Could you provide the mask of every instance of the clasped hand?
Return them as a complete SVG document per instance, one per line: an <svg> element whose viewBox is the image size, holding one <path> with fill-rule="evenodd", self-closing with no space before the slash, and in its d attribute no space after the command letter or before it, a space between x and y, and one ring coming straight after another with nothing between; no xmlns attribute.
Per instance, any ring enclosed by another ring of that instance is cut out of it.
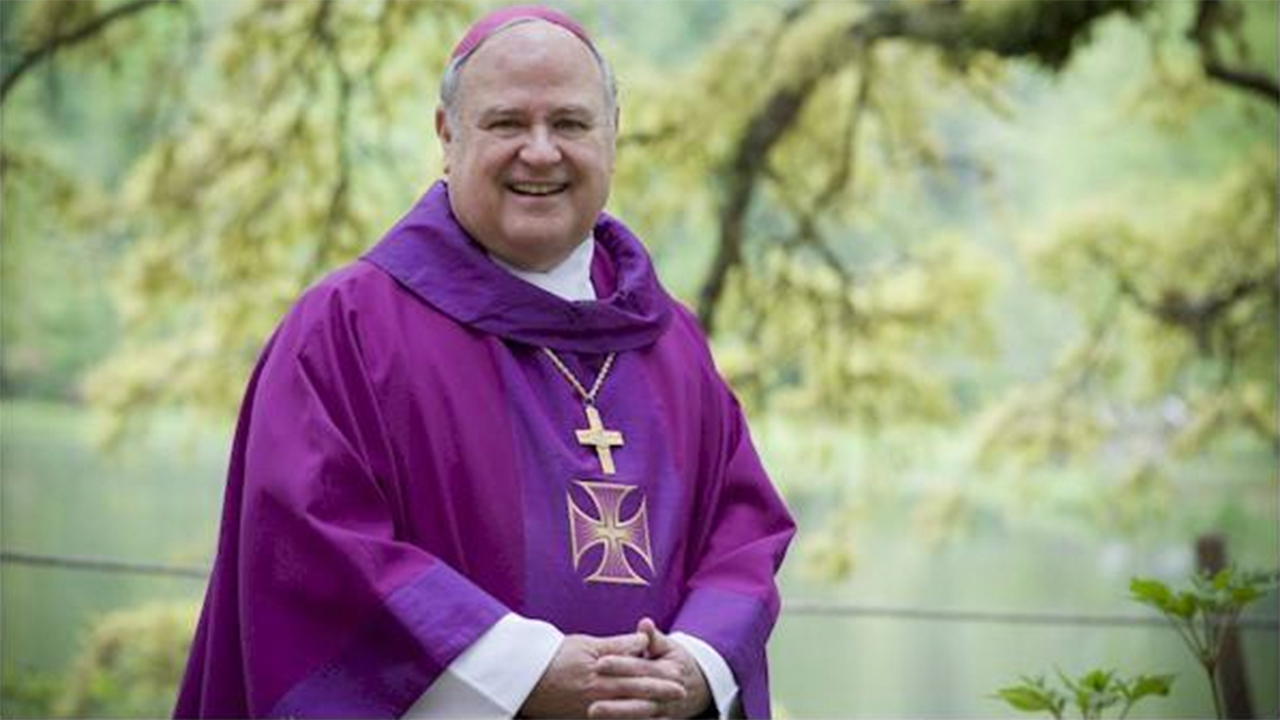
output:
<svg viewBox="0 0 1280 720"><path fill-rule="evenodd" d="M601 638L585 635L568 635L521 709L521 716L528 717L593 718L690 718L700 713L710 705L710 691L699 667L688 651L659 631L650 619L644 618L633 633Z"/></svg>

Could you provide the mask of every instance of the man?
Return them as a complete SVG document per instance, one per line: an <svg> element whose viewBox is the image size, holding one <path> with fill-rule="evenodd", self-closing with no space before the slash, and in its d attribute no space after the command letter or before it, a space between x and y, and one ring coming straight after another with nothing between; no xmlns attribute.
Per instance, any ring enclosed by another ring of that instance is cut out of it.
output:
<svg viewBox="0 0 1280 720"><path fill-rule="evenodd" d="M179 716L500 717L677 717L769 714L765 644L780 607L774 577L795 527L759 463L737 402L716 372L696 320L661 289L642 245L621 223L603 213L613 168L618 112L611 73L584 30L568 17L543 7L501 9L478 22L459 43L444 79L436 122L447 174L368 254L309 289L270 339L248 386L233 449L217 560L175 713Z"/></svg>

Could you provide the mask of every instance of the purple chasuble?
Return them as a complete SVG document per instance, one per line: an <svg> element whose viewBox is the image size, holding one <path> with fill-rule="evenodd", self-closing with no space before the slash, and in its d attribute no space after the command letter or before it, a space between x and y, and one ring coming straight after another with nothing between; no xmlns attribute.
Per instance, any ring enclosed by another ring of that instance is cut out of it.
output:
<svg viewBox="0 0 1280 720"><path fill-rule="evenodd" d="M630 632L646 614L666 631L682 630L710 643L730 664L748 717L769 715L765 645L780 608L774 577L795 527L758 460L737 402L717 373L695 318L661 289L642 244L618 221L603 214L594 229L597 244L592 276L600 301L568 303L495 266L452 217L444 183L437 183L368 255L306 291L268 342L247 389L233 446L217 557L175 712L176 717L398 717L454 659L508 611L550 622L564 632L609 635ZM626 443L609 448L617 471L607 476L595 448L579 444L575 432L588 427L582 400L539 348L553 348L588 388L609 351L618 354L595 402L606 429L622 432Z"/></svg>

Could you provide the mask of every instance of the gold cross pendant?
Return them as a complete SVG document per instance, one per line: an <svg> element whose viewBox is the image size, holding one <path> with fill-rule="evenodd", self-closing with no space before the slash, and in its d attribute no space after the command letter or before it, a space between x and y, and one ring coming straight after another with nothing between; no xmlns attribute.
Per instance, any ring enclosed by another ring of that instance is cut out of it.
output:
<svg viewBox="0 0 1280 720"><path fill-rule="evenodd" d="M604 475L614 475L616 471L611 452L611 447L622 446L624 442L622 433L618 431L605 429L596 406L587 404L585 410L589 428L576 430L577 441L582 445L595 447Z"/></svg>

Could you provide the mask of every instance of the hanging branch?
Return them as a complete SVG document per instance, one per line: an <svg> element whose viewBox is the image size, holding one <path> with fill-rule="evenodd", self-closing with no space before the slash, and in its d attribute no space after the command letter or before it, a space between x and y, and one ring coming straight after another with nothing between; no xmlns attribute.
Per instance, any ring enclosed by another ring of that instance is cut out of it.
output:
<svg viewBox="0 0 1280 720"><path fill-rule="evenodd" d="M1212 61L1204 60L1204 69L1207 76L1230 86L1254 93L1269 101L1274 105L1280 106L1280 85L1274 79L1259 73L1253 73L1246 71L1232 69Z"/></svg>
<svg viewBox="0 0 1280 720"><path fill-rule="evenodd" d="M314 248L309 266L300 279L304 283L309 283L319 274L330 248L337 244L339 227L346 215L349 220L349 191L352 169L347 139L354 81L343 64L337 39L334 35L330 23L334 0L323 0L320 6L312 28L313 36L317 38L324 49L326 58L337 79L338 91L334 111L335 152L338 172L330 197L328 210L321 242Z"/></svg>
<svg viewBox="0 0 1280 720"><path fill-rule="evenodd" d="M1212 32L1223 24L1222 0L1200 0L1194 22L1187 34L1197 45L1205 74L1210 78L1235 88L1252 93L1268 101L1273 105L1280 106L1280 85L1277 80L1262 73L1228 67L1222 61L1213 42Z"/></svg>
<svg viewBox="0 0 1280 720"><path fill-rule="evenodd" d="M963 62L978 52L989 52L1006 58L1027 58L1054 72L1063 68L1078 43L1084 40L1095 22L1116 11L1136 16L1150 5L1132 0L1088 0L1066 3L1029 3L996 20L975 19L957 11L954 6L934 3L919 5L881 3L837 34L821 60L806 73L776 87L751 118L721 174L725 190L719 213L719 236L715 255L699 295L697 314L707 333L714 333L715 312L730 272L742 263L747 214L770 151L792 128L807 101L820 84L883 40L898 39L936 47Z"/></svg>
<svg viewBox="0 0 1280 720"><path fill-rule="evenodd" d="M178 7L184 0L133 0L101 14L70 31L54 35L44 40L41 44L24 54L4 76L0 84L0 105L4 102L12 89L23 76L41 63L50 59L60 49L92 39L117 22L136 15L151 8L163 6Z"/></svg>
<svg viewBox="0 0 1280 720"><path fill-rule="evenodd" d="M1257 276L1239 278L1228 286L1197 296L1189 295L1178 288L1165 288L1156 299L1145 296L1127 274L1097 251L1090 253L1095 261L1113 275L1119 293L1130 301L1138 310L1162 323L1185 331L1195 339L1198 352L1207 358L1216 355L1210 335L1233 306L1259 292L1276 292L1275 267Z"/></svg>
<svg viewBox="0 0 1280 720"><path fill-rule="evenodd" d="M857 141L862 119L868 107L871 69L868 57L859 59L859 69L856 76L844 129L842 133L837 165L833 173L829 176L812 204L808 207L788 191L786 182L770 164L762 172L771 181L776 192L788 210L796 219L796 232L783 242L790 245L802 245L810 248L840 279L846 301L844 305L851 321L855 313L847 292L854 284L853 276L823 235L818 225L819 216L828 210L842 192L849 189L856 175Z"/></svg>

